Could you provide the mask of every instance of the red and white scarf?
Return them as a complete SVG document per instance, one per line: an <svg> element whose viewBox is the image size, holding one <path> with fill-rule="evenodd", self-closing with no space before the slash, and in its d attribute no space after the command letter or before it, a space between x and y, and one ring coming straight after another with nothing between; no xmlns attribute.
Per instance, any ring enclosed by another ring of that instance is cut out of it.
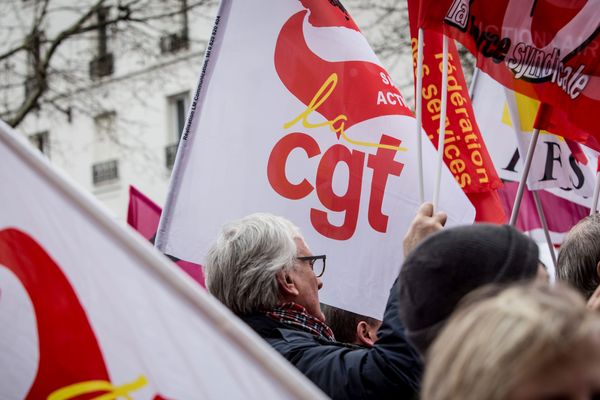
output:
<svg viewBox="0 0 600 400"><path fill-rule="evenodd" d="M296 303L291 302L276 306L265 314L272 319L287 325L301 329L315 335L331 341L336 341L332 331L325 323L308 313L306 308Z"/></svg>

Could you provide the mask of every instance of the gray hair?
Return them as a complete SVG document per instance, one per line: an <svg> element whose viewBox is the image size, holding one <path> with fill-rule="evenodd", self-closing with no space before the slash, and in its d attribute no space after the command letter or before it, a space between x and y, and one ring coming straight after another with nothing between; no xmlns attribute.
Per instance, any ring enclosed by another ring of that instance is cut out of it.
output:
<svg viewBox="0 0 600 400"><path fill-rule="evenodd" d="M285 218L265 213L256 213L226 225L209 251L205 263L206 284L209 292L239 316L263 309L269 309L275 306L279 300L279 292L276 275L280 271L292 268L297 254L297 248L294 239L302 239L299 229Z"/></svg>
<svg viewBox="0 0 600 400"><path fill-rule="evenodd" d="M561 247L558 258L556 271L557 279L571 284L587 298L589 298L600 283L600 279L597 272L597 264L600 260L600 214L595 213L581 220L571 229Z"/></svg>

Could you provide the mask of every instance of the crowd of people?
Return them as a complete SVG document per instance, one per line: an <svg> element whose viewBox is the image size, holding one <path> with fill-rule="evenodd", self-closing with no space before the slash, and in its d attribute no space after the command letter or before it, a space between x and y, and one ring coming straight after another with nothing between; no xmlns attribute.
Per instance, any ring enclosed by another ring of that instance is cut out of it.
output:
<svg viewBox="0 0 600 400"><path fill-rule="evenodd" d="M444 229L446 214L434 212L431 203L421 205L403 241L405 260L391 289L382 321L320 304L318 291L322 286L321 276L325 271L326 255L313 255L298 228L285 218L268 214L254 214L225 226L208 253L205 266L208 291L229 308L331 398L417 399L433 400L456 399L530 399L600 399L600 281L600 217L596 214L583 220L570 231L559 255L556 274L557 283L552 285L545 267L538 259L538 247L531 239L510 226L482 224Z"/></svg>

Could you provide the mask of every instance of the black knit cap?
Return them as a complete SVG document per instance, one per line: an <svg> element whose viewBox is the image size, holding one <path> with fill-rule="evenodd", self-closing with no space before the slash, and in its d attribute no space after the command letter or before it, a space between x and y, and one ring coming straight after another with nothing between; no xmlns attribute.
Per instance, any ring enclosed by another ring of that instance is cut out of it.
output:
<svg viewBox="0 0 600 400"><path fill-rule="evenodd" d="M507 225L476 224L443 230L426 239L407 256L400 272L400 313L405 324L408 338L423 355L431 344L458 303L466 294L479 287L492 283L510 283L535 277L538 269L538 248L535 242L515 229Z"/></svg>

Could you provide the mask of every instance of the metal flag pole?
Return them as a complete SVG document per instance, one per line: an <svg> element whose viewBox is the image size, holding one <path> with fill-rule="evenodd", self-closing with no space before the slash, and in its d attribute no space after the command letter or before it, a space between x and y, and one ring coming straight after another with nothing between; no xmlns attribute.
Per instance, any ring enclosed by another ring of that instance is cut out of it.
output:
<svg viewBox="0 0 600 400"><path fill-rule="evenodd" d="M422 151L422 91L423 69L423 29L419 27L418 32L417 62L415 78L415 102L416 124L417 152L417 161L418 185L420 204L425 201L424 194L424 181L423 174Z"/></svg>
<svg viewBox="0 0 600 400"><path fill-rule="evenodd" d="M441 182L441 178L444 148L446 121L447 97L448 73L448 38L444 35L443 39L442 80L441 95L440 102L441 100L440 123L439 128L438 151L437 169L436 178L433 195L433 204L434 210L437 210L438 206L439 195Z"/></svg>
<svg viewBox="0 0 600 400"><path fill-rule="evenodd" d="M537 211L539 217L543 228L547 244L549 249L555 271L557 263L555 251L550 235L542 205L539 195L537 191L532 191L533 196Z"/></svg>

